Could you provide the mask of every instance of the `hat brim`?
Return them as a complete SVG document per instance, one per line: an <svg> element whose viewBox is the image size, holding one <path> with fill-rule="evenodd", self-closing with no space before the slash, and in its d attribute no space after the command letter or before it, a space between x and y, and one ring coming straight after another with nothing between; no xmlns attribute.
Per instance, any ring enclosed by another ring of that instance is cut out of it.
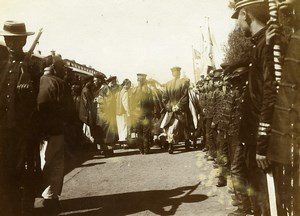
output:
<svg viewBox="0 0 300 216"><path fill-rule="evenodd" d="M238 19L239 11L241 10L236 10L231 17L233 19Z"/></svg>
<svg viewBox="0 0 300 216"><path fill-rule="evenodd" d="M19 33L14 33L6 31L0 31L0 36L29 36L35 34L34 32L27 32L21 33L17 34Z"/></svg>

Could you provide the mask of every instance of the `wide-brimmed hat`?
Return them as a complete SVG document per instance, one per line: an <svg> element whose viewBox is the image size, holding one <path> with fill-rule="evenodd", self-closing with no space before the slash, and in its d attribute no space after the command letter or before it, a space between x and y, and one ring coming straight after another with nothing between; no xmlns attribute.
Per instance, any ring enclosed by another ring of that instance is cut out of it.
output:
<svg viewBox="0 0 300 216"><path fill-rule="evenodd" d="M250 5L257 4L266 3L266 1L264 0L236 0L235 3L235 9L234 7L235 11L234 13L231 17L231 18L236 19L238 18L239 13L240 9L244 8L245 7Z"/></svg>
<svg viewBox="0 0 300 216"><path fill-rule="evenodd" d="M4 31L0 31L0 35L3 36L27 36L32 35L35 33L33 32L27 32L26 29L25 23L21 22L13 21L7 21L4 23L3 30Z"/></svg>

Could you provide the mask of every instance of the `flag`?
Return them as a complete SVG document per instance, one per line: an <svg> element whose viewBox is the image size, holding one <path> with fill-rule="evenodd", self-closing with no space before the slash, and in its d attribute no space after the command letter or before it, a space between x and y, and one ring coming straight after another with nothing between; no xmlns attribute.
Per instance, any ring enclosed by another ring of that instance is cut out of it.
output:
<svg viewBox="0 0 300 216"><path fill-rule="evenodd" d="M202 54L196 49L192 48L193 52L193 60L194 76L195 82L199 81L201 76L202 70L202 65L203 67L202 60Z"/></svg>

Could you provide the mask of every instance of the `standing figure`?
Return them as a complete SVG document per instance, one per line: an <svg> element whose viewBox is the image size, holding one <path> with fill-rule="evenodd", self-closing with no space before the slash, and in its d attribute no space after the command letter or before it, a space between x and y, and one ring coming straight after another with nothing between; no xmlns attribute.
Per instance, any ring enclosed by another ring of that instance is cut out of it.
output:
<svg viewBox="0 0 300 216"><path fill-rule="evenodd" d="M99 73L94 75L94 88L95 86L94 95L94 104L96 111L96 122L94 134L95 134L95 142L105 157L113 156L113 150L111 145L116 141L116 130L115 125L112 124L111 119L111 115L110 111L112 102L112 93L106 81L104 74ZM114 116L114 122L116 121ZM115 110L115 108L112 109Z"/></svg>
<svg viewBox="0 0 300 216"><path fill-rule="evenodd" d="M244 118L241 119L241 125L245 127L240 130L241 134L241 140L245 145L245 157L248 175L248 179L252 192L251 196L253 200L253 209L255 215L270 215L268 199L267 182L265 172L269 165L269 163L266 158L267 148L269 137L268 135L272 118L272 114L276 98L276 85L273 58L273 53L270 44L267 44L266 35L267 23L269 19L269 10L268 3L263 0L249 0L245 1L240 1L236 2L235 12L232 17L237 19L240 27L244 32L246 36L252 37L251 40L253 46L251 62L249 74L249 82L245 94L245 98L242 104Z"/></svg>
<svg viewBox="0 0 300 216"><path fill-rule="evenodd" d="M216 149L214 141L215 130L213 122L214 113L215 95L214 81L213 78L214 76L213 71L210 71L207 77L208 78L207 85L206 98L205 115L206 119L205 124L205 131L206 131L205 135L206 139L206 145L208 149L207 153L207 157L206 157L208 161L213 161L216 156Z"/></svg>
<svg viewBox="0 0 300 216"><path fill-rule="evenodd" d="M129 120L130 116L129 101L129 91L131 87L131 82L129 79L125 79L121 85L122 87L121 91L117 94L116 112L116 116L118 131L119 142L123 142L127 141L129 129Z"/></svg>
<svg viewBox="0 0 300 216"><path fill-rule="evenodd" d="M162 99L166 112L165 117L162 122L161 127L168 131L168 138L169 147L168 151L171 155L173 152L173 145L178 144L180 137L180 132L183 132L184 139L185 141L185 145L186 149L189 149L190 144L189 140L190 136L188 129L187 112L189 112L189 102L188 89L188 85L186 85L186 80L180 78L181 73L181 69L182 68L178 67L171 68L172 74L174 78L166 84L165 90L163 94L163 99Z"/></svg>
<svg viewBox="0 0 300 216"><path fill-rule="evenodd" d="M300 0L285 0L280 5L280 10L286 14L289 15L293 14L294 33L291 35L285 55L283 64L281 82L278 93L272 123L272 127L267 157L272 162L273 174L275 182L278 215L300 215L300 169L299 165L300 151L299 139L300 135L300 120L299 116L300 108L300 94L299 90L300 82L300 78L299 74L300 68ZM273 24L269 29L270 34L280 27ZM276 36L279 37L279 32L276 30Z"/></svg>
<svg viewBox="0 0 300 216"><path fill-rule="evenodd" d="M137 130L138 137L137 144L140 150L140 154L149 154L150 150L151 135L151 131L152 121L154 109L154 104L153 97L151 89L147 85L146 78L147 74L137 74L138 86L133 89L132 94L132 98L133 103L132 105L133 109L132 113L136 115L133 119L135 126L134 126Z"/></svg>
<svg viewBox="0 0 300 216"><path fill-rule="evenodd" d="M33 116L36 110L36 100L38 89L38 79L40 74L31 69L27 54L23 52L23 48L26 44L27 36L35 34L32 32L27 32L24 22L6 21L0 35L4 36L4 39L7 47L2 46L1 50L0 69L0 174L0 215L6 216L25 215L32 215L34 200L34 179L32 178L34 170L34 162L31 157L34 151L33 145L36 144L34 136L36 133L33 123Z"/></svg>
<svg viewBox="0 0 300 216"><path fill-rule="evenodd" d="M109 93L109 98L107 98L107 102L106 107L108 108L106 111L108 119L110 126L111 133L114 134L114 140L112 144L114 144L118 139L118 133L116 117L116 110L117 104L116 106L117 100L117 94L120 92L121 88L119 84L116 76L111 76L111 77L107 79L108 86L110 94Z"/></svg>
<svg viewBox="0 0 300 216"><path fill-rule="evenodd" d="M60 56L49 56L49 66L44 69L44 74L40 80L40 86L37 103L40 120L40 130L41 138L44 142L41 154L42 158L41 159L42 167L46 188L42 194L44 201L43 203L46 210L52 212L57 213L61 211L61 208L59 202L59 196L61 193L63 185L64 171L64 158L65 136L64 134L65 130L65 125L68 120L66 117L70 113L67 101L65 87L65 83L63 79L65 72L64 63Z"/></svg>
<svg viewBox="0 0 300 216"><path fill-rule="evenodd" d="M94 133L93 135L95 125L96 117L96 110L94 107L93 99L94 101L93 91L94 87L93 86L93 77L88 77L81 92L79 107L79 118L83 123L83 132L85 136L90 142L94 142Z"/></svg>

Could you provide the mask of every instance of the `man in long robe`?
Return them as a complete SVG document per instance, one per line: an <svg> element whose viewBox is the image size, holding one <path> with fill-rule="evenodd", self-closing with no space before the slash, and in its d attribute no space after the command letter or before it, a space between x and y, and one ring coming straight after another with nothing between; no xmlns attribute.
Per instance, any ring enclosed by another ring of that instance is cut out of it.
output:
<svg viewBox="0 0 300 216"><path fill-rule="evenodd" d="M169 147L168 151L171 155L173 152L173 144L178 144L180 137L180 131L183 131L186 149L189 149L190 144L189 139L190 135L188 129L187 113L189 112L189 102L188 89L188 85L186 85L186 80L180 78L181 70L180 66L171 68L174 79L166 83L165 90L163 94L163 103L165 106L166 113L161 125L161 127L168 131L168 136L167 141L168 139Z"/></svg>

